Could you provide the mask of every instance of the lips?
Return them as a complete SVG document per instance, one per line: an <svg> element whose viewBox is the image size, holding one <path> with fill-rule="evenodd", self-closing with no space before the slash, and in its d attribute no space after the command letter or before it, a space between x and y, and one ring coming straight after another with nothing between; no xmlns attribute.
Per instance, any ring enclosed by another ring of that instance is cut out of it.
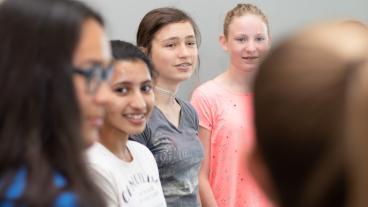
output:
<svg viewBox="0 0 368 207"><path fill-rule="evenodd" d="M123 118L124 117L130 122L133 124L139 125L145 123L146 117L147 116L143 113L137 113L131 114L133 113L129 113L127 114L123 114Z"/></svg>
<svg viewBox="0 0 368 207"><path fill-rule="evenodd" d="M183 71L187 71L187 70L191 69L192 65L193 64L189 63L185 62L185 63L176 64L175 67L178 69Z"/></svg>
<svg viewBox="0 0 368 207"><path fill-rule="evenodd" d="M247 57L242 57L242 59L250 60L254 59L258 59L258 56L245 56Z"/></svg>
<svg viewBox="0 0 368 207"><path fill-rule="evenodd" d="M245 56L247 57L242 57L243 60L247 63L257 63L259 58L258 56Z"/></svg>

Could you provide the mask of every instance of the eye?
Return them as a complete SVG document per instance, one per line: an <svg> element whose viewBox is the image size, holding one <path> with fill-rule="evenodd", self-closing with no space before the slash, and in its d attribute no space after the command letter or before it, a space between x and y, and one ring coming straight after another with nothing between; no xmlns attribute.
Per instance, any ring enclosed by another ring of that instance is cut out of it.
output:
<svg viewBox="0 0 368 207"><path fill-rule="evenodd" d="M143 93L148 93L152 91L152 86L149 84L145 84L147 85L144 85L141 87L141 91L145 92Z"/></svg>
<svg viewBox="0 0 368 207"><path fill-rule="evenodd" d="M263 37L258 37L254 39L258 42L264 41L266 39Z"/></svg>
<svg viewBox="0 0 368 207"><path fill-rule="evenodd" d="M128 88L126 87L118 87L113 90L113 91L118 94L120 95L124 95L128 93Z"/></svg>
<svg viewBox="0 0 368 207"><path fill-rule="evenodd" d="M248 40L245 38L235 38L236 41L242 43L246 42Z"/></svg>
<svg viewBox="0 0 368 207"><path fill-rule="evenodd" d="M187 45L192 47L196 45L196 41L189 41L186 43Z"/></svg>
<svg viewBox="0 0 368 207"><path fill-rule="evenodd" d="M169 43L165 44L165 47L170 48L172 48L176 46L176 44L174 43Z"/></svg>

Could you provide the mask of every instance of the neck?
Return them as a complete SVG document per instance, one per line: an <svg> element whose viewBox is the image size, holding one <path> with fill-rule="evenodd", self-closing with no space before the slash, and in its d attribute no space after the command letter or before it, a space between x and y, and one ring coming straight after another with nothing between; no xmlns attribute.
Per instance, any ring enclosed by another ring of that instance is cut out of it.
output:
<svg viewBox="0 0 368 207"><path fill-rule="evenodd" d="M251 87L252 81L255 71L244 71L234 68L230 66L223 74L223 79L224 83L235 90L239 92L249 92L251 91Z"/></svg>
<svg viewBox="0 0 368 207"><path fill-rule="evenodd" d="M127 148L128 134L115 129L111 127L106 124L104 124L101 128L99 133L100 137L100 138L99 142L102 144L110 151L119 158L126 161L131 161L132 159L129 151Z"/></svg>
<svg viewBox="0 0 368 207"><path fill-rule="evenodd" d="M172 105L176 103L176 101L177 87L171 87L171 89L168 88L170 87L165 87L157 85L154 88L156 105Z"/></svg>

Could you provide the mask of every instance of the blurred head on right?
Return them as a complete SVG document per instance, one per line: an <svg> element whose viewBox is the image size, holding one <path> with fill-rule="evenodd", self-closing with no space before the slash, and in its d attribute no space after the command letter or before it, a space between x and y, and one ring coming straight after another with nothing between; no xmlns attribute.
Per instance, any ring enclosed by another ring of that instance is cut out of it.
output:
<svg viewBox="0 0 368 207"><path fill-rule="evenodd" d="M254 83L254 94L255 120L257 139L257 147L252 156L252 166L254 174L259 173L258 179L268 193L280 206L305 207L342 206L366 206L367 170L363 160L368 151L368 129L362 123L368 124L368 29L366 25L354 20L323 23L311 26L290 37L273 49L260 67Z"/></svg>

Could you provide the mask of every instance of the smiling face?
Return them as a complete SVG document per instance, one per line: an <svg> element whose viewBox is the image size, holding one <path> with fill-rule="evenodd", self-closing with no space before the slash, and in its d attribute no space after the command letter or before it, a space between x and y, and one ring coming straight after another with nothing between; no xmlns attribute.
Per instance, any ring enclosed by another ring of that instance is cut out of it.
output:
<svg viewBox="0 0 368 207"><path fill-rule="evenodd" d="M184 22L172 23L165 26L156 33L152 42L152 47L150 54L153 63L159 74L157 82L177 83L186 80L191 77L197 65L198 59L198 52L195 33L190 22Z"/></svg>
<svg viewBox="0 0 368 207"><path fill-rule="evenodd" d="M269 50L271 41L268 34L267 27L264 21L260 17L251 14L247 14L239 17L234 17L229 26L227 36L220 36L220 42L224 50L228 52L230 56L230 61L231 67L240 70L248 72L254 71L258 66Z"/></svg>
<svg viewBox="0 0 368 207"><path fill-rule="evenodd" d="M102 125L104 112L103 106L106 102L107 97L112 94L111 93L106 82L101 84L101 85L95 94L89 94L87 88L88 87L86 78L80 75L74 75L73 78L75 88L81 111L82 125L82 132L86 146L92 145L98 138L98 128ZM110 48L108 46L107 39L101 25L94 20L87 20L83 25L79 42L76 49L73 59L73 66L82 69L80 70L85 70L94 65L108 66L111 60Z"/></svg>
<svg viewBox="0 0 368 207"><path fill-rule="evenodd" d="M153 84L147 65L141 60L136 59L134 60L117 60L111 80L111 88L114 94L111 96L106 105L106 113L105 117L104 128L109 128L125 135L141 133L144 129L147 121L152 111L154 104Z"/></svg>

